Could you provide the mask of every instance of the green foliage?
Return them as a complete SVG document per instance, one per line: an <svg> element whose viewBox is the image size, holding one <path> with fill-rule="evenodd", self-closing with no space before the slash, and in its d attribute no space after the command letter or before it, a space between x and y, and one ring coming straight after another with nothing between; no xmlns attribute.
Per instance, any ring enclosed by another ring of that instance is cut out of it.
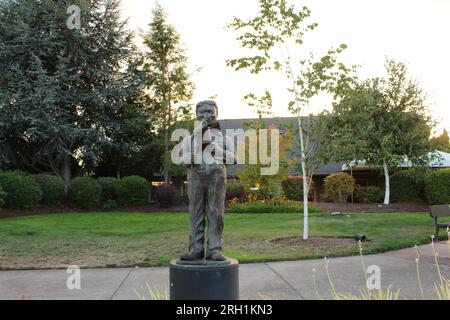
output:
<svg viewBox="0 0 450 320"><path fill-rule="evenodd" d="M282 187L284 195L290 200L295 200L300 201L303 197L303 178L301 177L289 177L289 178L282 181ZM309 193L308 196L312 196L313 192L314 184L312 181L309 189Z"/></svg>
<svg viewBox="0 0 450 320"><path fill-rule="evenodd" d="M227 183L226 192L226 200L227 202L233 199L238 199L238 201L243 201L245 197L245 193L243 185L240 183L234 182L236 183Z"/></svg>
<svg viewBox="0 0 450 320"><path fill-rule="evenodd" d="M117 203L118 199L118 193L117 186L119 181L117 178L111 177L100 177L96 179L98 180L97 181L100 185L102 189L101 198L102 204L110 206L114 206L114 203Z"/></svg>
<svg viewBox="0 0 450 320"><path fill-rule="evenodd" d="M381 201L383 196L383 192L382 188L374 186L369 186L365 187L359 187L355 188L354 193L354 202L359 203L377 203Z"/></svg>
<svg viewBox="0 0 450 320"><path fill-rule="evenodd" d="M338 203L343 203L347 202L348 197L352 194L354 187L355 181L353 177L346 173L342 172L342 173L331 174L324 179L324 186L325 190L324 195L326 200Z"/></svg>
<svg viewBox="0 0 450 320"><path fill-rule="evenodd" d="M0 184L6 193L5 202L5 207L9 209L20 209L18 210L36 209L43 196L43 192L39 185L34 178L21 171L7 171L5 172L0 172Z"/></svg>
<svg viewBox="0 0 450 320"><path fill-rule="evenodd" d="M263 200L253 201L242 203L235 203L226 211L229 213L303 213L303 203L297 201L293 201L282 199L272 199L268 200ZM309 205L309 212L319 212L319 209L313 205Z"/></svg>
<svg viewBox="0 0 450 320"><path fill-rule="evenodd" d="M40 186L43 192L43 197L41 201L42 204L50 206L57 206L61 205L63 197L64 191L64 181L59 177L53 175L45 174L34 175L35 180Z"/></svg>
<svg viewBox="0 0 450 320"><path fill-rule="evenodd" d="M117 184L118 203L121 205L142 205L148 202L149 192L149 185L146 179L138 176L131 176L121 179Z"/></svg>
<svg viewBox="0 0 450 320"><path fill-rule="evenodd" d="M430 173L428 170L418 169L413 168L413 169L404 170L396 172L390 177L391 189L391 195L393 201L410 201L425 200L425 186L427 178Z"/></svg>
<svg viewBox="0 0 450 320"><path fill-rule="evenodd" d="M100 184L94 179L89 177L78 177L72 181L69 187L69 191L68 195L69 205L74 208L87 209L97 208L100 206L102 193L102 188Z"/></svg>
<svg viewBox="0 0 450 320"><path fill-rule="evenodd" d="M448 133L448 132L445 128L443 132L440 136L434 137L430 140L433 150L443 151L446 152L450 152L450 139Z"/></svg>
<svg viewBox="0 0 450 320"><path fill-rule="evenodd" d="M152 20L149 26L149 31L143 38L146 49L144 56L144 69L148 82L152 84L147 93L147 99L158 107L154 111L155 118L154 121L161 134L157 142L163 147L162 159L165 183L169 184L169 172L181 168L174 168L170 158L171 143L170 138L171 131L175 122L192 118L189 100L192 98L195 87L193 83L190 79L191 75L187 72L187 57L184 49L181 44L180 36L174 27L167 22L167 18L165 10L157 3L152 12Z"/></svg>
<svg viewBox="0 0 450 320"><path fill-rule="evenodd" d="M414 165L425 166L429 159L428 154L431 149L429 137L434 122L428 113L426 96L415 80L409 78L405 64L392 60L387 60L385 66L387 73L387 78L374 78L355 84L351 89L347 90L340 102L334 105L329 124L332 133L327 138L331 141L329 153L333 155L333 160L349 162L357 160L364 160L367 165L375 167L385 167L387 172L389 168L397 167L407 157ZM386 197L385 203L390 199Z"/></svg>
<svg viewBox="0 0 450 320"><path fill-rule="evenodd" d="M81 164L85 169L97 161L105 146L126 149L129 140L123 134L121 140L117 137L126 125L128 107L132 105L142 109L147 106L135 100L143 82L138 80L136 69L132 62L136 61L132 32L127 30L119 9L120 0L66 0L54 1L48 0L36 1L26 0L22 1L0 1L0 117L2 121L0 127L0 165L5 167L31 168L41 171L53 172L63 177L67 185L71 179L70 175ZM67 29L67 9L72 4L81 8L81 29Z"/></svg>
<svg viewBox="0 0 450 320"><path fill-rule="evenodd" d="M427 200L428 200L429 204L435 205L440 204L450 204L450 169L441 169L431 173L426 182L425 192Z"/></svg>
<svg viewBox="0 0 450 320"><path fill-rule="evenodd" d="M5 198L6 200L7 193L3 191L3 189L0 185L0 208L2 208L5 203Z"/></svg>

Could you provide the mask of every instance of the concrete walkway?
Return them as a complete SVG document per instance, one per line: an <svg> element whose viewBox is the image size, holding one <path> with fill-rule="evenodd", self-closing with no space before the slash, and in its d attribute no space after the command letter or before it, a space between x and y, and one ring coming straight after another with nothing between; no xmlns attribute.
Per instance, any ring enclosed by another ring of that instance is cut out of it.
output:
<svg viewBox="0 0 450 320"><path fill-rule="evenodd" d="M68 275L65 270L19 271L0 271L0 299L138 299L136 291L144 293L149 297L146 284L157 292L164 293L168 288L169 268L120 268L116 269L81 269L81 290L68 290L66 284ZM329 297L330 286L326 276L323 260L302 260L304 261L277 262L254 264L244 264L240 266L240 299L261 299L261 295L276 299L317 299L312 280L313 268L317 270L317 285L320 296ZM378 265L381 271L381 287L386 288L391 284L394 290L401 288L401 298L417 299L421 297L416 274L416 250L412 248L382 254L365 256L365 266ZM366 286L360 256L329 259L329 268L331 277L338 292L356 294ZM422 254L420 266L422 284L427 300L436 298L434 283L439 281L430 244L420 247ZM439 242L436 247L443 277L450 278L450 251L446 242Z"/></svg>

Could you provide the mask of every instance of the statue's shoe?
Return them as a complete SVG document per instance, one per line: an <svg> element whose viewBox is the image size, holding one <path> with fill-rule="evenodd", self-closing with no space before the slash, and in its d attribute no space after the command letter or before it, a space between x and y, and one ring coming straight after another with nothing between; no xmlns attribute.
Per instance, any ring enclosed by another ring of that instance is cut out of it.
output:
<svg viewBox="0 0 450 320"><path fill-rule="evenodd" d="M192 251L187 254L181 255L180 260L185 261L193 261L200 260L204 259L204 251Z"/></svg>
<svg viewBox="0 0 450 320"><path fill-rule="evenodd" d="M207 259L215 261L225 261L227 259L221 252L217 250L218 251L214 251L209 253L208 252Z"/></svg>

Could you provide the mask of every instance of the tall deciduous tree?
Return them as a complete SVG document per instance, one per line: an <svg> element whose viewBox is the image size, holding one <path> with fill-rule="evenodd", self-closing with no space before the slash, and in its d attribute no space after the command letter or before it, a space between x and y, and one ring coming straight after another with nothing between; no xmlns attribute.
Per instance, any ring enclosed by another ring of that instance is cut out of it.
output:
<svg viewBox="0 0 450 320"><path fill-rule="evenodd" d="M249 49L258 52L254 55L230 60L226 63L236 70L247 69L253 74L258 74L265 71L281 71L289 78L289 84L287 90L290 97L289 110L298 117L298 133L299 157L303 178L304 229L303 233L303 239L307 240L309 236L308 215L308 178L312 173L308 168L309 150L313 149L308 145L314 141L310 135L313 131L313 126L305 126L303 122L305 110L312 98L323 92L332 93L336 100L340 93L347 85L352 69L345 66L337 61L337 55L345 49L346 45L341 45L336 49L330 49L325 56L317 59L311 53L309 59L299 59L299 61L293 61L292 52L301 52L304 35L319 26L315 23L306 23L310 15L310 11L306 6L298 10L293 5L289 5L286 0L259 0L259 13L254 19L244 20L235 17L228 27L241 33L237 39L243 48ZM322 143L316 139L315 144Z"/></svg>
<svg viewBox="0 0 450 320"><path fill-rule="evenodd" d="M416 82L408 77L406 66L402 63L387 59L386 64L387 78L375 78L364 81L356 85L354 89L347 91L347 95L334 107L331 124L333 134L328 137L333 143L334 148L331 152L336 160L343 160L349 162L356 160L363 161L368 165L378 168L382 168L385 178L385 204L390 204L390 190L389 169L397 166L407 159L417 165L425 165L428 161L428 154L431 150L429 138L433 122L429 115L426 100L426 96Z"/></svg>
<svg viewBox="0 0 450 320"><path fill-rule="evenodd" d="M39 171L52 171L63 178L67 189L76 168L81 169L88 164L96 161L104 146L116 144L111 135L123 126L123 116L132 96L138 90L126 66L133 54L132 35L125 27L126 22L121 19L118 0L63 0L59 1L45 0L7 0L0 2L0 150L2 167L24 167ZM75 5L80 8L80 28L68 28L68 7Z"/></svg>
<svg viewBox="0 0 450 320"><path fill-rule="evenodd" d="M171 166L170 153L170 131L176 121L181 120L185 120L190 117L191 106L189 105L189 101L193 96L194 86L190 79L190 75L187 70L187 58L180 42L180 37L174 27L167 22L166 14L163 8L157 3L153 11L153 16L149 31L144 38L144 43L147 50L145 54L145 71L148 77L148 81L152 84L149 90L149 98L152 103L157 106L157 112L159 120L158 126L161 130L164 149L163 171L165 184L170 184L170 170Z"/></svg>

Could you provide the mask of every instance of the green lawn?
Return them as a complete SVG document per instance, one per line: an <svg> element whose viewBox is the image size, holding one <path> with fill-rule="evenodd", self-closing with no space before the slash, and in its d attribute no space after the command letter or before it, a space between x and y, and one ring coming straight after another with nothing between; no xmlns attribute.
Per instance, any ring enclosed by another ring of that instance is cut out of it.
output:
<svg viewBox="0 0 450 320"><path fill-rule="evenodd" d="M0 269L64 268L72 264L89 267L147 266L164 265L187 249L188 239L188 213L67 213L63 214L25 217L0 220ZM251 262L298 259L351 255L358 253L356 241L354 248L335 248L331 247L309 248L302 246L286 246L270 243L271 239L299 235L302 231L302 214L228 214L225 219L224 244L224 253L243 262ZM325 213L315 213L310 215L310 236L352 236L356 234L365 234L371 241L364 243L366 254L412 246L429 242L430 235L433 231L433 221L427 213L352 213L350 217L344 215L333 217Z"/></svg>

